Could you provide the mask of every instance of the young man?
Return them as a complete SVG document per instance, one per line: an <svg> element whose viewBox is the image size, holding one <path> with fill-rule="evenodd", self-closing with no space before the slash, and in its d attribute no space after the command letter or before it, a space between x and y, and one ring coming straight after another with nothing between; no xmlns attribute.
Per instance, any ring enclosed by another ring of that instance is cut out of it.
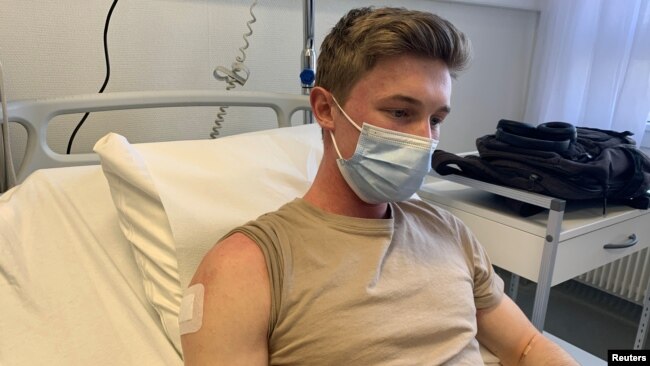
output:
<svg viewBox="0 0 650 366"><path fill-rule="evenodd" d="M350 10L323 41L318 62L317 85L309 95L313 112L324 133L324 154L314 183L304 197L231 232L206 255L191 284L204 286L203 317L201 329L183 334L182 340L186 365L441 365L482 365L477 338L498 356L504 365L575 365L569 356L538 332L510 299L503 295L503 282L495 275L485 252L465 226L449 213L409 197L419 188L430 167L431 155L439 137L440 125L450 111L451 75L466 65L470 50L465 36L446 20L428 13L392 8Z"/></svg>

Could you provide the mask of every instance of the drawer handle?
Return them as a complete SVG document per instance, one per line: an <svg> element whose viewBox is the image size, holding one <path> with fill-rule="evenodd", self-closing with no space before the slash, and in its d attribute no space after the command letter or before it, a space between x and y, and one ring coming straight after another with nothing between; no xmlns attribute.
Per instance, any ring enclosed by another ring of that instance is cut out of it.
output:
<svg viewBox="0 0 650 366"><path fill-rule="evenodd" d="M638 239L636 235L637 234L631 234L628 238L628 240L622 243L618 244L613 244L611 243L604 245L604 249L621 249L630 247L635 245L638 243Z"/></svg>

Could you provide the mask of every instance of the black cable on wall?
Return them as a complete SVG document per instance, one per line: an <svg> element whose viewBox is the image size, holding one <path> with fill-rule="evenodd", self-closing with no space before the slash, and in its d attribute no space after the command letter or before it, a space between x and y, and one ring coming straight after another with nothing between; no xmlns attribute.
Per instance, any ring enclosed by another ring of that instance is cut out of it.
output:
<svg viewBox="0 0 650 366"><path fill-rule="evenodd" d="M118 0L114 0L111 6L107 15L104 28L103 41L105 59L106 67L106 74L104 82L99 91L99 93L103 93L107 85L110 78L110 63L108 51L107 40L107 35L111 17ZM75 137L77 133L88 117L90 113L86 112L82 118L78 123L72 133L69 140L66 152L69 155L71 152L72 145L74 141Z"/></svg>

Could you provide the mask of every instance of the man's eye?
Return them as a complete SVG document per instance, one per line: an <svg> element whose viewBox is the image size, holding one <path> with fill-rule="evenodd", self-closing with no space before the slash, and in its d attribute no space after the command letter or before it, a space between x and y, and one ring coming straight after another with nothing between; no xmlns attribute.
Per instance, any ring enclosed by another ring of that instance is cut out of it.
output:
<svg viewBox="0 0 650 366"><path fill-rule="evenodd" d="M403 118L408 116L408 114L406 110L398 109L394 109L396 110L390 110L389 112L393 118Z"/></svg>
<svg viewBox="0 0 650 366"><path fill-rule="evenodd" d="M436 126L443 122L443 119L436 117L431 117L430 120L430 125L433 126L431 127Z"/></svg>

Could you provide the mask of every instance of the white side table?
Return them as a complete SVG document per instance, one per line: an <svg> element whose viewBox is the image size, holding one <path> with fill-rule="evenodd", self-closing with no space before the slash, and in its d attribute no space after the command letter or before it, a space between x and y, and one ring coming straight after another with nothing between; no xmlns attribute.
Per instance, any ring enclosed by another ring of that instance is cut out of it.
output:
<svg viewBox="0 0 650 366"><path fill-rule="evenodd" d="M551 287L581 274L650 246L650 210L638 210L625 206L609 205L605 217L602 213L602 205L598 202L574 204L568 205L562 200L511 188L491 184L455 175L441 177L433 173L419 192L420 197L452 212L467 224L485 247L493 264L537 283L532 319L533 324L541 331L543 329ZM549 209L526 219L507 209L499 195ZM650 285L644 297L644 305L634 348L641 348L647 335L648 320L650 312Z"/></svg>

